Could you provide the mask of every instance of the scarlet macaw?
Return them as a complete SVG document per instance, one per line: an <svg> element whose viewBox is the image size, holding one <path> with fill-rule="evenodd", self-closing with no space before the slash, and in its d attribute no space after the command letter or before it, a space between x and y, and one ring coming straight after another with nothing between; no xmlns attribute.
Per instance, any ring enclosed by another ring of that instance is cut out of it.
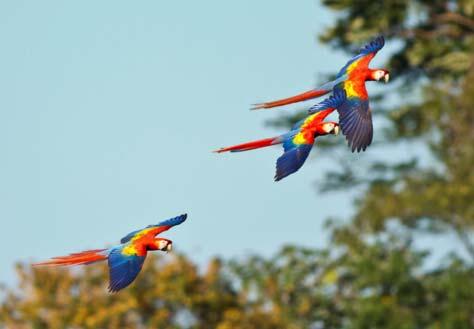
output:
<svg viewBox="0 0 474 329"><path fill-rule="evenodd" d="M313 146L316 137L331 134L338 135L339 127L336 122L322 122L338 106L345 100L345 94L343 90L338 90L333 96L317 104L311 108L315 112L294 125L291 131L279 136L222 148L214 152L220 153L229 151L232 152L240 152L278 144L283 144L284 154L277 159L276 166L276 173L274 179L278 181L300 169L307 158Z"/></svg>
<svg viewBox="0 0 474 329"><path fill-rule="evenodd" d="M50 260L34 264L36 266L50 265L55 266L80 265L86 265L101 261L107 260L109 269L109 292L116 292L126 287L133 282L139 273L145 260L148 251L159 250L169 252L172 248L172 241L164 238L156 238L157 235L167 230L176 225L183 223L187 217L187 213L179 216L163 221L155 225L150 225L143 229L131 232L120 240L121 244L107 249L101 249L89 250L64 256L55 257Z"/></svg>
<svg viewBox="0 0 474 329"><path fill-rule="evenodd" d="M388 83L389 77L389 72L385 69L370 69L368 66L371 60L384 45L384 40L383 36L379 36L369 43L360 49L359 54L349 60L337 75L335 80L327 83L316 89L291 97L275 101L256 104L252 109L266 109L312 99L336 90L343 89L346 93L347 98L337 109L339 116L339 123L352 151L363 151L372 143L373 131L371 113L369 106L367 91L365 85L365 81L378 81L383 80ZM312 109L310 113L315 112Z"/></svg>

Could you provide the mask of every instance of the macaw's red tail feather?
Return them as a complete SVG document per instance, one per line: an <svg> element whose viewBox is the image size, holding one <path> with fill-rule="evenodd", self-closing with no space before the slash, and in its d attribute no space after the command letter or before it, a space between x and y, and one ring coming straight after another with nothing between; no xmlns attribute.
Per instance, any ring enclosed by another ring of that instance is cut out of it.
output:
<svg viewBox="0 0 474 329"><path fill-rule="evenodd" d="M271 146L272 145L281 143L281 141L279 137L272 137L274 138L269 138L256 141L249 142L219 149L213 152L220 153L229 151L232 152L237 152L246 151L263 147Z"/></svg>
<svg viewBox="0 0 474 329"><path fill-rule="evenodd" d="M330 91L325 89L319 90L313 90L302 93L295 96L275 101L255 104L250 110L267 109L290 104L307 100L321 96L328 93Z"/></svg>
<svg viewBox="0 0 474 329"><path fill-rule="evenodd" d="M55 266L78 265L83 265L93 263L99 261L105 260L109 257L106 252L107 249L96 249L94 250L89 250L77 253L75 253L65 256L54 257L51 259L46 261L33 264L33 266L39 266L50 265Z"/></svg>

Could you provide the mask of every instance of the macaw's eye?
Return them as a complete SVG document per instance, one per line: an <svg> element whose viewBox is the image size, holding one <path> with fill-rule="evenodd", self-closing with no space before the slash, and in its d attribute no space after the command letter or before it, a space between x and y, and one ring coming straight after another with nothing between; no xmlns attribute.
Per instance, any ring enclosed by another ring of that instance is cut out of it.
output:
<svg viewBox="0 0 474 329"><path fill-rule="evenodd" d="M328 123L324 125L324 131L329 134L334 132L336 126L332 123Z"/></svg>

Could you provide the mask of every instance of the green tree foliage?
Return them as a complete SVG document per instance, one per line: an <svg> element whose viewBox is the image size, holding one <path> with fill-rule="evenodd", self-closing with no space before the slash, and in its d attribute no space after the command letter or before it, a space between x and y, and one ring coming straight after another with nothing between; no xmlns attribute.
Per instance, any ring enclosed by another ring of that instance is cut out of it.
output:
<svg viewBox="0 0 474 329"><path fill-rule="evenodd" d="M383 86L381 93L370 97L376 124L375 141L367 152L354 161L354 157L341 142L338 147L346 148L337 164L339 168L326 174L324 181L318 183L319 188L324 191L347 189L356 186L362 186L367 191L356 200L356 213L352 222L355 227L359 228L360 234L382 232L389 222L397 221L410 228L427 229L430 233L444 231L454 231L474 262L474 243L471 239L474 217L472 201L474 197L474 175L470 167L474 160L474 152L472 147L474 119L472 110L474 103L472 80L474 76L474 0L396 0L380 1L322 0L323 4L335 12L337 19L319 38L322 42L351 53L376 35L382 34L386 37L387 45L376 57L377 67L387 67L395 81L392 85ZM287 127L302 115L281 117L270 124ZM395 148L402 145L424 155L406 158ZM334 154L335 142L329 144L318 143L317 147L329 147L330 151L322 152ZM379 61L388 55L388 60L382 65ZM383 156L374 156L377 151L379 155L383 148Z"/></svg>
<svg viewBox="0 0 474 329"><path fill-rule="evenodd" d="M355 45L362 43L376 35L382 33L390 40L398 40L402 45L391 57L388 65L397 78L402 78L407 82L413 82L415 77L426 76L433 78L462 78L470 65L472 50L474 46L474 3L470 0L392 0L376 2L370 1L340 0L323 0L323 4L341 14L335 24L331 27L320 37L321 41L329 43L339 48L355 51Z"/></svg>
<svg viewBox="0 0 474 329"><path fill-rule="evenodd" d="M335 230L333 248L337 248L338 252L334 254L328 250L316 252L302 248L286 247L280 253L269 259L253 257L244 262L238 262L233 265L245 294L252 297L249 301L253 307L267 307L278 320L279 328L355 328L359 329L374 328L474 328L474 270L459 259L452 259L447 264L432 271L425 271L422 266L428 254L412 250L410 241L393 236L370 243L365 242L356 231L346 227Z"/></svg>
<svg viewBox="0 0 474 329"><path fill-rule="evenodd" d="M188 328L249 329L406 328L459 329L474 328L474 243L472 239L474 224L474 146L474 0L389 0L385 1L347 0L323 0L323 4L335 11L338 20L321 35L321 40L338 49L350 52L376 34L384 34L388 42L384 52L390 54L385 65L396 79L392 85L387 85L372 107L385 129L376 131L377 142L355 161L353 156L341 142L327 144L327 152L344 149L339 171L330 172L320 186L324 190L358 187L361 192L355 203L354 216L340 225L334 220L329 223L330 245L321 251L287 245L272 257L253 256L224 262L213 259L203 271L182 254L171 258L151 257L136 282L118 294L107 294L106 289L107 274L105 266L95 265L82 270L34 269L24 264L18 266L19 287L6 289L0 307L0 327L11 328ZM432 250L419 250L413 245L420 232L430 236L453 232L466 251L431 259ZM392 150L399 144L411 145L425 155L409 159L393 157ZM294 117L283 117L277 124L288 125ZM372 156L383 147L383 156Z"/></svg>
<svg viewBox="0 0 474 329"><path fill-rule="evenodd" d="M55 269L34 269L26 265L19 265L17 269L20 280L20 289L8 289L0 308L0 324L8 328L180 328L254 329L359 328L444 328L461 329L474 327L474 270L456 258L434 271L424 271L422 266L426 253L412 251L409 241L392 236L369 244L362 240L357 232L346 227L335 230L333 248L337 248L338 252L323 250L318 251L290 246L285 247L273 257L267 259L256 256L223 264L217 259L210 262L206 270L201 273L187 257L179 256L165 262L161 257L150 257L139 278L128 288L116 294L109 294L106 289L107 271L105 266L92 266L79 271Z"/></svg>
<svg viewBox="0 0 474 329"><path fill-rule="evenodd" d="M181 328L180 321L196 324L192 328L214 328L222 321L226 311L238 307L238 300L228 281L221 274L221 262L217 260L212 261L204 273L199 273L195 265L181 255L166 263L163 259L151 256L139 277L131 287L116 294L109 294L106 289L108 278L106 264L85 267L83 271L70 271L58 268L32 268L26 265L18 265L17 270L20 281L20 291L9 290L0 309L0 322L8 328L162 328Z"/></svg>
<svg viewBox="0 0 474 329"><path fill-rule="evenodd" d="M339 12L339 20L321 36L321 40L346 50L351 50L353 45L369 39L371 35L383 33L387 38L389 51L391 43L394 50L386 65L398 81L398 101L390 108L384 104L385 97L373 107L375 113L380 106L390 126L385 131L385 140L379 144L386 149L400 143L411 143L420 149L424 147L429 150L432 158L429 165L420 165L422 157L403 162L390 156L390 152L384 151L385 160L369 163L371 169L365 176L346 170L340 175L333 173L331 186L350 176L349 184L366 182L367 193L357 201L357 211L353 223L362 232L382 232L388 222L396 220L409 227L452 230L456 233L474 262L474 245L469 236L474 224L474 174L470 166L474 162L473 139L474 114L472 110L474 103L474 89L471 82L474 77L474 4L472 0L447 1L443 0L429 1L341 1L325 0L324 4Z"/></svg>

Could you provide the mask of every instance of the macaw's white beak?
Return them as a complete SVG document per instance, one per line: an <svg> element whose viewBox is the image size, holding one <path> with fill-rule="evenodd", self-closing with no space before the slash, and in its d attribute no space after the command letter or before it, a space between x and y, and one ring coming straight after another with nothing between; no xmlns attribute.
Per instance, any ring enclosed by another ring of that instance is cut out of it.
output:
<svg viewBox="0 0 474 329"><path fill-rule="evenodd" d="M338 125L335 126L333 132L334 130L334 135L336 135L336 137L339 133L339 129L340 130Z"/></svg>
<svg viewBox="0 0 474 329"><path fill-rule="evenodd" d="M389 80L389 74L387 74L389 73L385 74L384 79L384 80L386 84Z"/></svg>
<svg viewBox="0 0 474 329"><path fill-rule="evenodd" d="M170 252L172 249L172 245L173 244L169 243L166 248L166 252Z"/></svg>

